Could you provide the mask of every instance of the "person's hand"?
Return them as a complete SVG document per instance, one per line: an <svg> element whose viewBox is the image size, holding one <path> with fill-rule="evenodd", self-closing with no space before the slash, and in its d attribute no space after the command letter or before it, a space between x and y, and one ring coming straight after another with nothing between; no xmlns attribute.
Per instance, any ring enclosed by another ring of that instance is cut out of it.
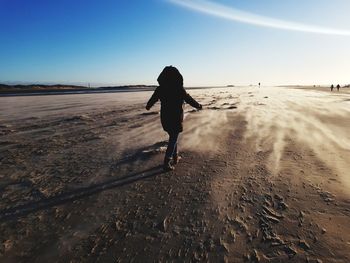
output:
<svg viewBox="0 0 350 263"><path fill-rule="evenodd" d="M150 108L147 104L146 109L148 111L149 111L151 107Z"/></svg>

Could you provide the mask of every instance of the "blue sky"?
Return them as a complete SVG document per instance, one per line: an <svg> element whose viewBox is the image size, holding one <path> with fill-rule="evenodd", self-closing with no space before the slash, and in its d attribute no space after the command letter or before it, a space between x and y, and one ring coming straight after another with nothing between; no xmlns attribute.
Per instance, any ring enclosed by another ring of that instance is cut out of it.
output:
<svg viewBox="0 0 350 263"><path fill-rule="evenodd" d="M176 65L183 74L186 86L208 85L247 84L261 82L267 84L309 84L350 83L350 36L328 35L270 28L233 21L187 8L168 0L120 1L104 0L62 0L58 1L38 0L0 0L0 82L10 81L29 82L115 84L156 84L156 78L165 65ZM350 0L235 0L211 1L235 9L266 17L322 27L350 30ZM193 2L201 4L201 0Z"/></svg>

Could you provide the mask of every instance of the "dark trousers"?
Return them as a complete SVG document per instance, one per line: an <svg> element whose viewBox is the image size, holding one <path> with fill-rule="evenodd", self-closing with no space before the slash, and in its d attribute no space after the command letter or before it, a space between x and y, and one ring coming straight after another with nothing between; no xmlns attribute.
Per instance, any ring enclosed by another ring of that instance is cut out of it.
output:
<svg viewBox="0 0 350 263"><path fill-rule="evenodd" d="M168 133L169 135L169 139L168 146L166 152L165 157L170 159L171 158L175 155L177 154L177 142L179 134L180 133Z"/></svg>

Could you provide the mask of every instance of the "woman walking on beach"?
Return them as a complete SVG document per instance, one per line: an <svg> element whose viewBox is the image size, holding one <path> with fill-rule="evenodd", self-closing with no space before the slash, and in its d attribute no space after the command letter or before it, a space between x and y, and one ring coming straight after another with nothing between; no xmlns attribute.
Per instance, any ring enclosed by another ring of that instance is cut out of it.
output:
<svg viewBox="0 0 350 263"><path fill-rule="evenodd" d="M185 102L198 109L202 109L202 105L193 99L186 91L183 86L183 78L179 71L174 66L167 66L162 71L157 80L159 84L147 104L146 109L149 110L159 99L161 103L161 121L163 129L169 134L169 141L164 160L164 170L174 170L174 165L178 163L180 156L179 158L177 147L177 142L179 134L183 131L183 103Z"/></svg>

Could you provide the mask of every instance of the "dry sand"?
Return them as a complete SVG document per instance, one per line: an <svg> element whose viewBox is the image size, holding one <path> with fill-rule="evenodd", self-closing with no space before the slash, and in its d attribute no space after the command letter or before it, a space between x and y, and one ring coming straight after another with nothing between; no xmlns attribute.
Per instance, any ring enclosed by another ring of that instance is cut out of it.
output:
<svg viewBox="0 0 350 263"><path fill-rule="evenodd" d="M160 125L157 105L150 113L143 109L151 92L18 97L0 97L0 262L244 262L350 262L350 92L346 90L331 93L324 90L281 88L235 88L191 90L190 94L206 106L199 112L186 106L185 131L181 136L179 147L183 158L174 172L162 173L161 165L167 138Z"/></svg>

